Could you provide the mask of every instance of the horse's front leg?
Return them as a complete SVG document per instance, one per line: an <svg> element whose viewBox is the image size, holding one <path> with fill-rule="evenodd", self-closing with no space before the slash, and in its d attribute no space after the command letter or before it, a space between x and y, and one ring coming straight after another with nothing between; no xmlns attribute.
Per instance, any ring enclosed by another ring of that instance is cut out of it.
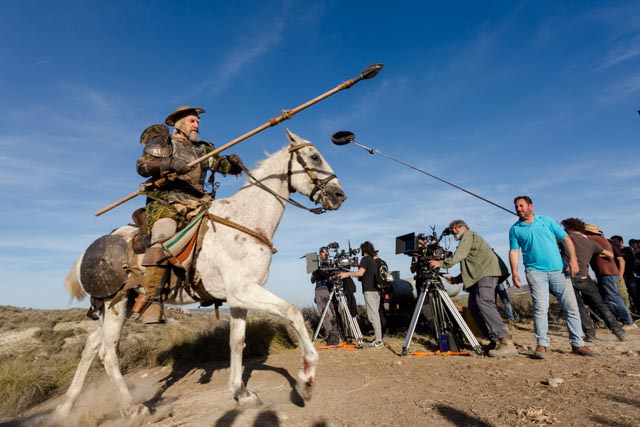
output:
<svg viewBox="0 0 640 427"><path fill-rule="evenodd" d="M246 388L242 380L243 368L243 351L245 346L246 324L247 310L233 307L230 310L230 368L229 387L234 397L241 405L246 407L253 406L258 406L262 404L257 394Z"/></svg>
<svg viewBox="0 0 640 427"><path fill-rule="evenodd" d="M297 335L301 348L303 359L303 365L298 374L296 389L302 398L306 400L310 400L315 382L316 367L319 357L317 352L310 338L301 313L295 306L280 298L258 285L254 285L247 288L241 293L230 293L228 296L229 303L243 308L265 312L276 315L287 320L294 330Z"/></svg>
<svg viewBox="0 0 640 427"><path fill-rule="evenodd" d="M127 297L121 301L112 309L105 309L103 328L103 335L102 346L100 350L100 356L104 365L105 371L113 383L123 403L124 408L122 412L127 416L149 415L149 409L144 405L136 402L133 398L127 386L120 369L117 351L118 344L121 336L122 327L126 319Z"/></svg>
<svg viewBox="0 0 640 427"><path fill-rule="evenodd" d="M81 358L70 386L65 395L65 400L61 405L56 408L54 416L58 421L62 421L69 416L71 410L76 401L79 396L85 381L87 373L90 367L92 362L95 357L102 342L102 324L95 331L88 336ZM101 318L100 323L103 323Z"/></svg>

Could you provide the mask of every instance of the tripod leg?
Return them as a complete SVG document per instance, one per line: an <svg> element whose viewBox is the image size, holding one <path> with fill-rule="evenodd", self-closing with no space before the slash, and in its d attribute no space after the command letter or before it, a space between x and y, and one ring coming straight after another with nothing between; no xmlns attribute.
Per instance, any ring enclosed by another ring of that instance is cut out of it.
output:
<svg viewBox="0 0 640 427"><path fill-rule="evenodd" d="M426 290L422 290L419 296L411 321L405 341L404 341L401 354L403 355L407 355L408 348L412 339L422 308L427 293Z"/></svg>
<svg viewBox="0 0 640 427"><path fill-rule="evenodd" d="M434 329L433 327L434 339L438 342L440 337L445 331L445 321L443 309L441 301L437 298L437 294L433 291L428 292L429 302L432 309L434 318L433 319Z"/></svg>
<svg viewBox="0 0 640 427"><path fill-rule="evenodd" d="M322 313L317 327L313 337L312 342L315 342L318 336L324 320L330 307L332 299L333 299L335 293L335 289L332 289L331 293ZM327 332L326 330L325 333Z"/></svg>
<svg viewBox="0 0 640 427"><path fill-rule="evenodd" d="M452 351L459 351L460 346L454 332L453 325L449 317L442 300L434 289L429 290L429 300L434 312L434 338L441 352Z"/></svg>
<svg viewBox="0 0 640 427"><path fill-rule="evenodd" d="M480 355L484 354L482 347L468 326L455 306L453 302L445 291L441 289L437 290L440 299L441 299L448 311L451 316L457 325L464 335L468 342L475 351Z"/></svg>
<svg viewBox="0 0 640 427"><path fill-rule="evenodd" d="M364 346L364 342L362 334L356 321L351 315L348 306L345 296L341 292L338 297L339 310L341 314L344 323L348 326L353 338L356 342L359 349Z"/></svg>

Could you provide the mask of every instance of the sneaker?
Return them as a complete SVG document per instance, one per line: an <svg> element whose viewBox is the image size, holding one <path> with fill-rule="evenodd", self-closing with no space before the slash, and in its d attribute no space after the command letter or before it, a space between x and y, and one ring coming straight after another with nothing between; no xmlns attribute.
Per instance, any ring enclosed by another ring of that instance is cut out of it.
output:
<svg viewBox="0 0 640 427"><path fill-rule="evenodd" d="M616 337L619 341L626 341L627 339L626 333L625 333L624 329L620 328L620 329L613 330L612 332Z"/></svg>
<svg viewBox="0 0 640 427"><path fill-rule="evenodd" d="M586 346L577 347L572 345L572 353L577 355L593 357L600 356L598 355L600 354Z"/></svg>
<svg viewBox="0 0 640 427"><path fill-rule="evenodd" d="M384 347L384 345L383 341L379 340L376 340L371 343L368 344L369 348L380 348Z"/></svg>
<svg viewBox="0 0 640 427"><path fill-rule="evenodd" d="M538 345L532 357L535 359L544 359L546 355L547 351L547 348L544 346Z"/></svg>
<svg viewBox="0 0 640 427"><path fill-rule="evenodd" d="M596 336L595 330L590 331L585 333L584 341L588 342L592 342L595 340Z"/></svg>

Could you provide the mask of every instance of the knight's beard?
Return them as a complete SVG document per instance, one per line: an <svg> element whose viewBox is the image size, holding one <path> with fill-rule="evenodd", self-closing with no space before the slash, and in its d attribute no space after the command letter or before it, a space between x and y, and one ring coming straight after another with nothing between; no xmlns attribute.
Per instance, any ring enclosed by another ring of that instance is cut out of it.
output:
<svg viewBox="0 0 640 427"><path fill-rule="evenodd" d="M465 232L460 232L456 234L455 233L454 237L456 241L459 241L461 239L462 235Z"/></svg>
<svg viewBox="0 0 640 427"><path fill-rule="evenodd" d="M194 131L190 132L188 137L191 142L198 142L199 140L199 132L197 131Z"/></svg>
<svg viewBox="0 0 640 427"><path fill-rule="evenodd" d="M194 143L199 141L199 133L198 131L184 132L186 131L180 128L176 128L177 132L176 133L180 138L184 139L188 139L190 142L194 142Z"/></svg>

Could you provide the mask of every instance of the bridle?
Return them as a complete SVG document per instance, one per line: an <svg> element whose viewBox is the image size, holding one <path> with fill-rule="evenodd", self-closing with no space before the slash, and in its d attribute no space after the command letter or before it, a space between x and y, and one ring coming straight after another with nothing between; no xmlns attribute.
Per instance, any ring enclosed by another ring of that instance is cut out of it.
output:
<svg viewBox="0 0 640 427"><path fill-rule="evenodd" d="M333 179L337 179L336 174L331 174L320 180L307 164L298 151L300 149L309 146L313 146L312 143L307 142L302 144L291 146L288 149L290 156L288 163L287 178L288 189L291 194L296 192L291 183L293 161L294 155L298 164L300 165L309 177L314 186L309 196L310 200L315 203L320 203L325 199L326 195L325 189L328 183ZM299 208L304 209L316 214L326 213L326 209L321 207L315 208L309 208L290 198L287 199L279 195L256 179L244 165L240 167L246 175L261 188L287 203L291 204ZM320 191L320 196L317 201L313 200L314 195Z"/></svg>
<svg viewBox="0 0 640 427"><path fill-rule="evenodd" d="M319 201L323 201L326 196L325 189L327 184L333 179L337 179L336 174L331 174L323 179L319 179L315 173L308 166L306 162L298 151L300 149L309 146L313 146L312 143L307 142L302 144L291 146L288 149L290 156L288 164L287 178L288 188L290 193L294 193L297 191L291 186L292 168L294 153L297 162L304 170L311 180L314 185L314 187L309 196L309 199L315 203L314 196L319 190L320 194Z"/></svg>

